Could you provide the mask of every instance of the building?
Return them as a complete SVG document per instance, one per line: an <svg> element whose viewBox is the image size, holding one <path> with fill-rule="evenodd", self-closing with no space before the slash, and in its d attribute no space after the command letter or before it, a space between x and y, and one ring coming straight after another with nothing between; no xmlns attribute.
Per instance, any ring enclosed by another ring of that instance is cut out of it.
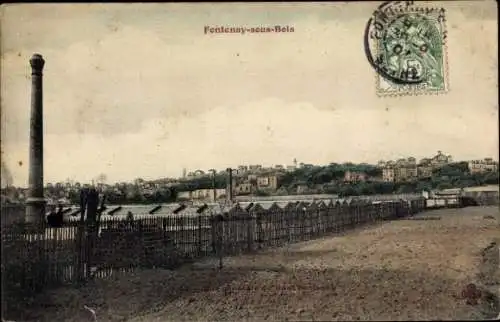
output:
<svg viewBox="0 0 500 322"><path fill-rule="evenodd" d="M197 178L201 177L205 175L205 172L203 170L199 170L200 169L187 173L187 178L190 179Z"/></svg>
<svg viewBox="0 0 500 322"><path fill-rule="evenodd" d="M395 169L396 163L393 161L386 161L388 162L383 161L379 161L378 166L382 168L382 180L385 182L394 182L395 180Z"/></svg>
<svg viewBox="0 0 500 322"><path fill-rule="evenodd" d="M233 186L233 194L236 195L247 195L252 193L253 191L253 187L251 183L247 182L242 182L244 183L235 184L237 185Z"/></svg>
<svg viewBox="0 0 500 322"><path fill-rule="evenodd" d="M211 197L212 197L213 200L213 190L211 189L198 189L193 191L192 190L191 199L201 200L199 199L207 199Z"/></svg>
<svg viewBox="0 0 500 322"><path fill-rule="evenodd" d="M237 176L232 178L232 192L233 196L245 195L249 195L255 191L256 179L257 176L251 174L246 177L241 176Z"/></svg>
<svg viewBox="0 0 500 322"><path fill-rule="evenodd" d="M245 175L247 171L243 170L244 169L240 169L236 168L238 169L234 169L232 170L232 174L233 176L237 176L239 177Z"/></svg>
<svg viewBox="0 0 500 322"><path fill-rule="evenodd" d="M377 166L383 166L382 173L382 180L385 182L397 182L414 180L418 175L417 163L415 158L411 157L406 159L402 158L395 161L390 161L386 162L380 161Z"/></svg>
<svg viewBox="0 0 500 322"><path fill-rule="evenodd" d="M346 171L344 175L344 182L354 183L359 182L363 182L367 180L367 176L365 173L361 172Z"/></svg>
<svg viewBox="0 0 500 322"><path fill-rule="evenodd" d="M385 182L394 182L395 180L395 170L394 168L390 166L387 166L382 169L382 180Z"/></svg>
<svg viewBox="0 0 500 322"><path fill-rule="evenodd" d="M179 191L177 194L177 199L180 200L191 200L191 191Z"/></svg>
<svg viewBox="0 0 500 322"><path fill-rule="evenodd" d="M419 165L417 168L417 176L420 178L428 178L432 176L432 172L433 168L431 166L423 165Z"/></svg>
<svg viewBox="0 0 500 322"><path fill-rule="evenodd" d="M250 165L248 168L249 171L252 172L257 172L261 170L262 169L262 165Z"/></svg>
<svg viewBox="0 0 500 322"><path fill-rule="evenodd" d="M498 162L495 161L491 158L486 158L482 160L472 160L468 162L468 167L471 174L477 173L494 172L498 171Z"/></svg>
<svg viewBox="0 0 500 322"><path fill-rule="evenodd" d="M301 163L299 164L300 168L306 169L310 169L314 167L314 165L312 164Z"/></svg>
<svg viewBox="0 0 500 322"><path fill-rule="evenodd" d="M429 160L430 164L433 168L437 168L441 167L445 165L453 162L452 156L443 154L442 151L438 151L437 155L436 155Z"/></svg>
<svg viewBox="0 0 500 322"><path fill-rule="evenodd" d="M188 191L182 191L178 192L177 197L178 200L195 200L208 201L213 200L214 194L214 189L196 189L198 190ZM215 189L216 200L217 199L224 198L226 194L226 189Z"/></svg>
<svg viewBox="0 0 500 322"><path fill-rule="evenodd" d="M407 165L412 166L416 166L417 164L416 159L414 157L410 157L406 159L406 161Z"/></svg>
<svg viewBox="0 0 500 322"><path fill-rule="evenodd" d="M267 190L274 190L278 189L278 183L279 180L277 175L272 174L270 175L257 176L257 185L258 189Z"/></svg>
<svg viewBox="0 0 500 322"><path fill-rule="evenodd" d="M417 166L417 176L420 178L428 178L432 176L433 169L436 168L432 165L431 160L431 158L424 158L419 161L419 162Z"/></svg>
<svg viewBox="0 0 500 322"><path fill-rule="evenodd" d="M415 158L409 157L411 158L401 160L396 168L395 177L396 181L400 181L411 180L416 178L418 174L418 170Z"/></svg>
<svg viewBox="0 0 500 322"><path fill-rule="evenodd" d="M431 164L431 159L429 158L424 158L420 160L418 164L419 166L422 165L426 166Z"/></svg>
<svg viewBox="0 0 500 322"><path fill-rule="evenodd" d="M238 175L239 176L245 175L249 170L249 167L245 165L240 165L237 167L238 168L234 170L234 174Z"/></svg>
<svg viewBox="0 0 500 322"><path fill-rule="evenodd" d="M440 150L437 154L431 158L423 158L418 163L414 157L402 158L395 161L390 161L386 162L381 160L377 163L378 167L382 168L383 172L382 180L386 182L397 182L414 180L417 178L423 178L432 177L432 170L453 162L452 156L443 154Z"/></svg>

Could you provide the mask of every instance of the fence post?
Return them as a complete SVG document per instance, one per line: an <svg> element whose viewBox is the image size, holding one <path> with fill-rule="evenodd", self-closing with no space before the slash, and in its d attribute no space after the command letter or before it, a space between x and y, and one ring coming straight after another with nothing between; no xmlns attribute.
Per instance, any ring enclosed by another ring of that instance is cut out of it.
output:
<svg viewBox="0 0 500 322"><path fill-rule="evenodd" d="M214 216L210 218L211 234L211 239L212 253L215 255L217 255L217 233L216 220L216 216Z"/></svg>
<svg viewBox="0 0 500 322"><path fill-rule="evenodd" d="M342 212L342 207L341 205L338 201L334 206L329 213L329 230L330 234L332 232L337 233L340 231L340 227Z"/></svg>
<svg viewBox="0 0 500 322"><path fill-rule="evenodd" d="M97 213L99 200L98 199L98 194L95 189L91 189L87 195L87 222L88 232L87 236L88 242L86 246L87 260L87 265L86 269L87 273L87 278L89 278L91 273L91 268L93 261L93 253L95 240L97 236L96 225Z"/></svg>
<svg viewBox="0 0 500 322"><path fill-rule="evenodd" d="M278 239L279 245L283 245L281 244L284 243L284 239L285 223L284 214L287 212L284 210L280 210L276 211L274 219L279 228L279 241Z"/></svg>
<svg viewBox="0 0 500 322"><path fill-rule="evenodd" d="M167 234L167 218L163 218L162 221L162 227L164 234L165 237Z"/></svg>
<svg viewBox="0 0 500 322"><path fill-rule="evenodd" d="M342 202L342 204L338 203L336 206L335 212L332 221L332 227L334 232L337 233L341 232L343 229L344 214L345 210L345 206Z"/></svg>
<svg viewBox="0 0 500 322"><path fill-rule="evenodd" d="M318 209L318 236L323 236L324 234L324 215L323 217L324 211L324 206L320 209Z"/></svg>
<svg viewBox="0 0 500 322"><path fill-rule="evenodd" d="M203 243L202 238L202 220L201 215L198 215L198 256L201 257L202 251L202 247Z"/></svg>
<svg viewBox="0 0 500 322"><path fill-rule="evenodd" d="M256 215L255 219L256 221L258 233L258 237L257 244L258 249L262 249L264 247L263 245L265 240L265 231L263 226L263 222L262 222L264 214L263 212L257 212Z"/></svg>
<svg viewBox="0 0 500 322"><path fill-rule="evenodd" d="M307 206L304 211L304 240L310 240L312 235L312 229L313 211L310 210L312 209L307 209Z"/></svg>
<svg viewBox="0 0 500 322"><path fill-rule="evenodd" d="M292 218L293 213L289 213L288 216L285 209L283 212L282 221L283 219L283 226L286 232L287 240L288 245L291 241L291 229L290 225L291 221L290 218Z"/></svg>
<svg viewBox="0 0 500 322"><path fill-rule="evenodd" d="M309 218L309 226L310 226L308 230L309 232L309 238L307 239L311 239L314 238L315 234L315 215L317 212L315 208L313 206L312 209L311 209L307 211Z"/></svg>
<svg viewBox="0 0 500 322"><path fill-rule="evenodd" d="M251 212L249 212L248 215L246 222L247 222L247 248L249 252L253 251L254 249L254 240L257 239L257 243L259 243L260 238L261 228L259 227L260 223L260 217L259 213ZM256 236L257 234L257 238L255 238ZM259 247L259 245L256 246Z"/></svg>
<svg viewBox="0 0 500 322"><path fill-rule="evenodd" d="M316 236L317 236L318 216L318 210L317 208L313 208L311 212L310 210L310 218L311 230L310 228L311 234L311 238L313 238Z"/></svg>
<svg viewBox="0 0 500 322"><path fill-rule="evenodd" d="M300 232L300 241L305 240L306 232L307 231L306 222L307 211L304 206L299 210L300 212L301 217L300 224L301 225Z"/></svg>
<svg viewBox="0 0 500 322"><path fill-rule="evenodd" d="M356 218L355 219L353 223L352 228L354 228L358 226L361 223L362 219L362 209L361 202L359 199L355 204L355 212L356 214L354 218Z"/></svg>
<svg viewBox="0 0 500 322"><path fill-rule="evenodd" d="M82 282L84 275L84 251L85 247L84 242L85 231L85 227L83 223L79 222L77 228L77 238L76 249L77 257L74 269L75 269L75 274L76 282L78 283Z"/></svg>
<svg viewBox="0 0 500 322"><path fill-rule="evenodd" d="M219 269L222 269L223 265L223 240L222 231L223 217L220 213L211 218L211 222L212 242L212 248L213 252L219 259Z"/></svg>
<svg viewBox="0 0 500 322"><path fill-rule="evenodd" d="M353 221L354 215L354 206L351 200L351 203L350 203L346 206L347 210L345 218L344 226L345 226L344 230L350 229L351 223Z"/></svg>
<svg viewBox="0 0 500 322"><path fill-rule="evenodd" d="M217 230L218 251L219 255L219 269L223 269L223 260L224 242L224 238L223 234L224 230L223 229L224 219L223 215L219 215L217 218L216 222L217 227L216 232Z"/></svg>
<svg viewBox="0 0 500 322"><path fill-rule="evenodd" d="M367 206L364 200L363 200L360 205L361 210L360 215L360 224L364 224L368 223L368 211Z"/></svg>
<svg viewBox="0 0 500 322"><path fill-rule="evenodd" d="M352 201L351 202L348 206L347 219L346 228L349 229L352 227L352 224L354 221L356 211L355 210L355 206Z"/></svg>

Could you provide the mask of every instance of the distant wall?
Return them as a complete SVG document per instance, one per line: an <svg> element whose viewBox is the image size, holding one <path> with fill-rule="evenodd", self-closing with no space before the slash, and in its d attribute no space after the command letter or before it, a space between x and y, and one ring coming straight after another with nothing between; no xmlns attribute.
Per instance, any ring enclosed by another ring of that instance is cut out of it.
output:
<svg viewBox="0 0 500 322"><path fill-rule="evenodd" d="M466 191L462 194L466 197L470 197L474 199L480 206L493 205L499 205L500 197L500 195L498 191Z"/></svg>
<svg viewBox="0 0 500 322"><path fill-rule="evenodd" d="M339 195L319 194L313 195L298 195L276 196L235 196L234 199L236 201L279 201L298 200L302 200L325 199L337 199Z"/></svg>

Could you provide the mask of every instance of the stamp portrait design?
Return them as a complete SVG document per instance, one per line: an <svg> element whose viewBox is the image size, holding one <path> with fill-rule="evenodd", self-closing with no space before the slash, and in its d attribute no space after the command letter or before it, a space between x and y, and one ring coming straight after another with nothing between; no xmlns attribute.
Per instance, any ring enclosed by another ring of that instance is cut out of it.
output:
<svg viewBox="0 0 500 322"><path fill-rule="evenodd" d="M411 1L389 1L379 6L375 11L367 24L364 37L365 53L370 64L376 72L377 76L376 80L377 94L382 96L389 95L400 95L433 94L444 93L448 91L448 74L445 17L445 8L425 7L420 4L416 5Z"/></svg>

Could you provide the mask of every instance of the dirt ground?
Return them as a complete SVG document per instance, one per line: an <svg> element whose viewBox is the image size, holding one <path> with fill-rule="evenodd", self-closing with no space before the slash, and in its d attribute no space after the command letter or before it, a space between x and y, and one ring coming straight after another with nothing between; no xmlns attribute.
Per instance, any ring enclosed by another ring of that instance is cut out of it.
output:
<svg viewBox="0 0 500 322"><path fill-rule="evenodd" d="M416 219L430 218L435 220L403 220L382 223L352 231L346 234L298 244L257 254L224 259L224 268L219 272L217 260L209 260L174 271L145 271L120 275L105 281L97 281L80 289L70 288L59 289L41 295L26 313L35 321L89 321L84 316L83 304L95 308L98 321L123 321L134 322L194 320L198 321L325 320L423 320L482 319L498 315L498 300L486 291L497 292L500 285L499 253L498 246L490 247L489 251L483 251L493 241L500 238L499 207L472 207L474 208L435 210L419 215ZM468 305L462 295L462 289L471 282L484 291L477 305Z"/></svg>

